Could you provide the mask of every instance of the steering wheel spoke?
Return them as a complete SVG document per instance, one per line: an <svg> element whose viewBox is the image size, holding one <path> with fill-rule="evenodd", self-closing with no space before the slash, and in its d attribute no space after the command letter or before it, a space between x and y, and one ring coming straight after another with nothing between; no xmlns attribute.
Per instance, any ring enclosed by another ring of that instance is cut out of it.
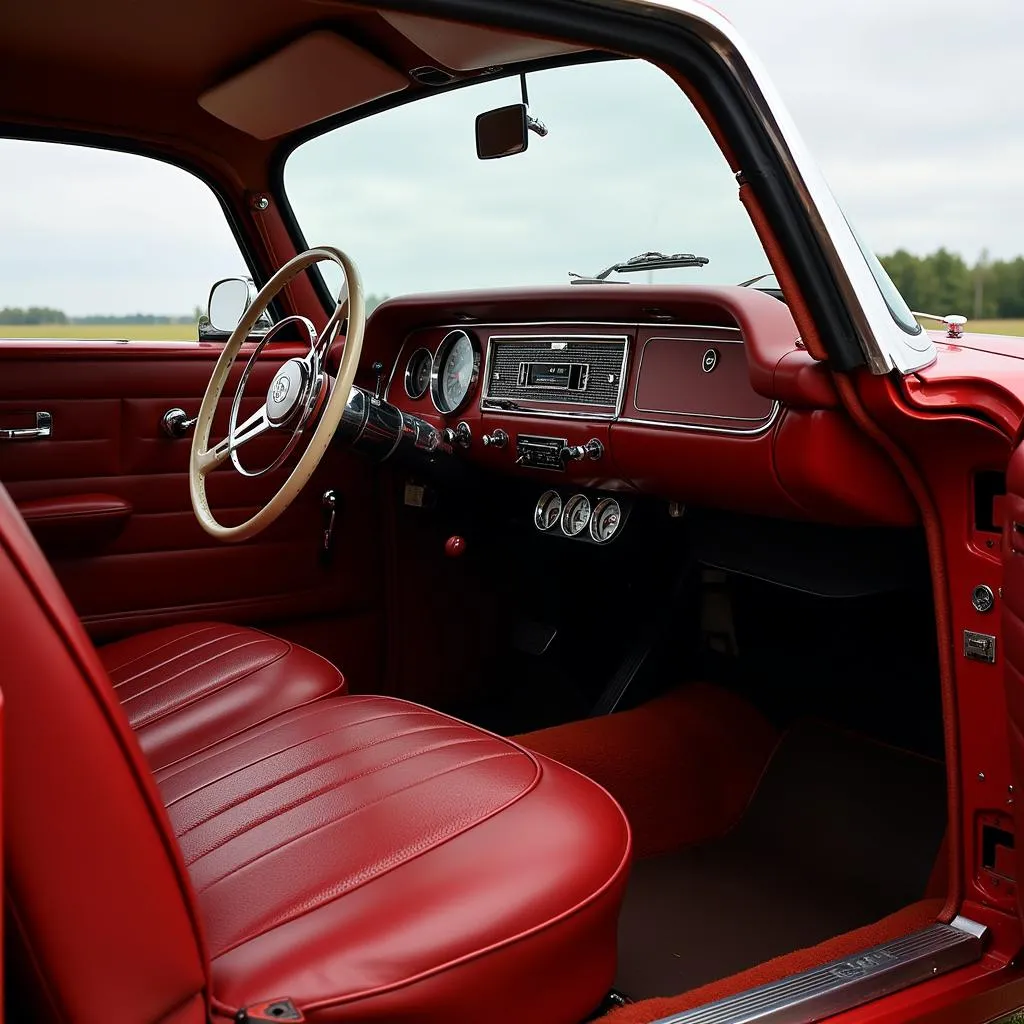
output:
<svg viewBox="0 0 1024 1024"><path fill-rule="evenodd" d="M236 427L234 433L211 448L197 454L197 465L200 473L205 476L226 461L232 453L250 441L272 429L265 403L260 409Z"/></svg>

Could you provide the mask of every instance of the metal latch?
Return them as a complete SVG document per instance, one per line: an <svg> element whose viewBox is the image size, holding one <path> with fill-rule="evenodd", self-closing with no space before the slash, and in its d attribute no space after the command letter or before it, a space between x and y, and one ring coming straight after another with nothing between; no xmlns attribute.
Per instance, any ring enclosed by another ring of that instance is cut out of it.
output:
<svg viewBox="0 0 1024 1024"><path fill-rule="evenodd" d="M967 630L964 630L963 639L963 653L966 658L994 665L996 658L996 636Z"/></svg>
<svg viewBox="0 0 1024 1024"><path fill-rule="evenodd" d="M324 521L324 527L322 536L321 559L326 562L330 559L333 535L338 505L338 498L336 492L332 489L328 489L322 494L322 510Z"/></svg>
<svg viewBox="0 0 1024 1024"><path fill-rule="evenodd" d="M235 1016L235 1021L239 1024L255 1024L259 1022L277 1021L298 1024L306 1019L303 1014L290 999L277 999L240 1009Z"/></svg>

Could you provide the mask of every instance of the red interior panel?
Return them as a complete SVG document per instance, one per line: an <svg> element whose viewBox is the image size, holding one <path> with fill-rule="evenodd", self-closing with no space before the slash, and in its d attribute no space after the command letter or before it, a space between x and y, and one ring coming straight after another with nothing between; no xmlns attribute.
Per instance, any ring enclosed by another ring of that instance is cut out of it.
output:
<svg viewBox="0 0 1024 1024"><path fill-rule="evenodd" d="M747 355L737 331L702 329L663 330L656 328L641 328L637 338L637 357L626 406L626 416L751 431L766 425L773 415L775 402L752 390Z"/></svg>
<svg viewBox="0 0 1024 1024"><path fill-rule="evenodd" d="M104 496L104 518L116 519L118 528L84 543L58 543L50 548L55 571L94 639L107 639L178 622L207 618L278 625L296 620L325 622L319 637L303 637L328 656L343 657L342 643L363 666L374 661L361 649L380 636L379 536L372 501L374 467L339 447L331 450L308 486L285 515L258 538L242 545L225 545L204 534L191 510L187 474L191 438L172 440L160 428L164 412L177 405L194 415L221 348L212 344L69 342L0 342L0 363L6 384L0 404L0 426L45 410L53 415L52 437L34 441L0 441L0 477L18 503L32 511L97 505L84 520L97 519L98 495ZM245 479L227 466L207 481L212 504L225 521L237 521L255 511L281 483L282 471L265 479ZM254 407L277 366L297 349L282 344L267 350L250 380L246 408ZM327 487L341 495L332 561L325 563L320 554L323 520L320 499ZM276 449L277 437L246 447L243 460L256 467ZM223 399L213 434L224 437L230 397ZM42 531L66 538L66 531L47 522ZM230 396L240 373L238 364L227 391Z"/></svg>

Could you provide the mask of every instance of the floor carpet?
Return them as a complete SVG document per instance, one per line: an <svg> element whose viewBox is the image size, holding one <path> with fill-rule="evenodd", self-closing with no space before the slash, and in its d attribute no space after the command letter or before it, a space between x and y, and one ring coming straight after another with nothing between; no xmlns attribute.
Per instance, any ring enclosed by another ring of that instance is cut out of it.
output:
<svg viewBox="0 0 1024 1024"><path fill-rule="evenodd" d="M740 823L721 839L635 862L620 924L620 969L616 987L634 999L683 992L871 923L923 898L941 844L946 818L945 777L940 763L824 726L805 723L789 731L779 745Z"/></svg>

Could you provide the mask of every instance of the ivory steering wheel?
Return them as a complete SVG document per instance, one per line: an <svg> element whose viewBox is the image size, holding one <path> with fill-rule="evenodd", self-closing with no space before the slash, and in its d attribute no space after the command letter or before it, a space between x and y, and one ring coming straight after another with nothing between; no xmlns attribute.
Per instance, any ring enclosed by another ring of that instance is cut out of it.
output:
<svg viewBox="0 0 1024 1024"><path fill-rule="evenodd" d="M316 469L333 438L344 413L360 359L365 325L365 306L361 280L356 266L340 249L324 246L301 252L280 268L258 293L228 339L215 366L198 413L191 449L189 479L192 507L205 532L228 543L250 539L275 521L291 504ZM237 355L257 321L280 291L298 274L321 261L334 261L343 271L348 294L339 300L319 339L312 324L303 317L288 318L303 325L309 334L310 350L304 357L288 359L274 376L261 408L239 425L237 419L244 388L258 357L275 332L269 332L252 353L238 384L232 404L227 438L210 447L209 441L214 417ZM278 490L255 515L237 526L225 526L213 515L206 493L206 476L229 459L237 471L246 476L262 476L279 467L298 443L308 426L316 422L307 446ZM247 470L240 461L238 450L257 437L273 432L290 432L281 454L268 466L256 471ZM346 315L348 322L343 353L337 376L332 382L325 369L328 352Z"/></svg>

